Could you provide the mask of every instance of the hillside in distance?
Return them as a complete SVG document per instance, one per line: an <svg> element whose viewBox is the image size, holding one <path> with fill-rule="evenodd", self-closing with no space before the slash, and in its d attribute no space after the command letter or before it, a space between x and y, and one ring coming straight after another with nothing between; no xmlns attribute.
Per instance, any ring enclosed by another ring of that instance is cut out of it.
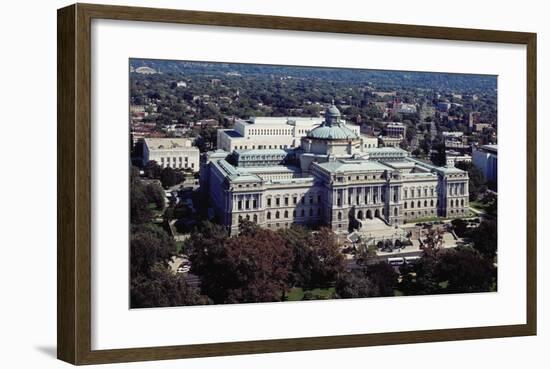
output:
<svg viewBox="0 0 550 369"><path fill-rule="evenodd" d="M213 78L238 78L242 76L251 76L271 78L289 78L315 80L321 80L352 85L369 85L379 89L409 88L416 89L426 89L440 91L460 91L464 93L483 93L489 95L496 95L497 79L496 75L484 75L449 73L376 70L340 68L310 67L255 64L180 61L132 58L129 63L131 68L149 67L175 78L196 75L207 75Z"/></svg>

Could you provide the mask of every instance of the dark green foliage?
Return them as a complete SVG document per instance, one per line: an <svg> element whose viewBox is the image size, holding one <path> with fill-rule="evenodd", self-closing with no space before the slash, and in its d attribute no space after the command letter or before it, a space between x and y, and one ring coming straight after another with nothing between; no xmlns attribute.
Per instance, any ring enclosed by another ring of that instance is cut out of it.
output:
<svg viewBox="0 0 550 369"><path fill-rule="evenodd" d="M156 209L160 211L164 210L165 202L165 194L163 189L157 184L152 183L144 186L144 193L147 199L148 203L152 203L155 205Z"/></svg>
<svg viewBox="0 0 550 369"><path fill-rule="evenodd" d="M209 304L208 298L200 295L198 290L187 285L184 276L176 275L172 274L166 266L161 264L155 264L150 271L149 276L139 275L133 277L131 281L130 292L130 304L131 308L169 307L175 306L196 305Z"/></svg>
<svg viewBox="0 0 550 369"><path fill-rule="evenodd" d="M452 225L455 232L458 237L464 237L465 233L467 229L467 223L462 219L453 219L451 222Z"/></svg>
<svg viewBox="0 0 550 369"><path fill-rule="evenodd" d="M491 260L495 257L497 250L497 246L498 238L497 233L498 231L497 226L497 222L492 220L484 220L478 227L473 229L468 235L471 239L474 245L474 248L482 254L487 259Z"/></svg>
<svg viewBox="0 0 550 369"><path fill-rule="evenodd" d="M455 164L457 168L467 171L469 176L469 197L471 201L476 200L481 193L485 192L486 188L485 181L482 172L473 163L469 162L459 162Z"/></svg>
<svg viewBox="0 0 550 369"><path fill-rule="evenodd" d="M375 297L380 295L375 284L366 274L363 269L357 269L349 272L342 273L337 280L335 287L336 293L339 298L356 298Z"/></svg>
<svg viewBox="0 0 550 369"><path fill-rule="evenodd" d="M145 166L143 170L144 170L144 175L147 177L151 179L160 179L161 171L162 173L162 168L158 165L156 161L152 160L154 161L149 161Z"/></svg>
<svg viewBox="0 0 550 369"><path fill-rule="evenodd" d="M489 291L496 273L491 261L484 258L480 253L473 249L468 247L458 247L454 249L446 250L442 254L435 271L439 281L447 281L448 285L444 291L446 293L459 293L482 292Z"/></svg>
<svg viewBox="0 0 550 369"><path fill-rule="evenodd" d="M149 202L147 196L145 195L143 186L139 183L135 182L130 186L130 222L133 224L141 224L149 222L151 218L151 212L149 208Z"/></svg>
<svg viewBox="0 0 550 369"><path fill-rule="evenodd" d="M176 251L175 242L162 228L151 224L132 226L130 237L130 268L131 276L135 278L138 274L146 277L150 277L150 268L154 265L158 263L166 265L170 257L174 255Z"/></svg>
<svg viewBox="0 0 550 369"><path fill-rule="evenodd" d="M367 266L366 271L366 275L372 283L376 289L379 296L394 296L394 288L396 287L398 280L398 273L395 272L392 266L385 262L379 262L379 263Z"/></svg>
<svg viewBox="0 0 550 369"><path fill-rule="evenodd" d="M287 244L293 251L294 258L292 264L292 271L290 277L290 281L292 285L298 285L308 289L328 286L335 281L339 273L344 272L344 260L342 255L339 250L334 234L330 229L324 228L313 233L299 226L295 226L289 229L278 231Z"/></svg>
<svg viewBox="0 0 550 369"><path fill-rule="evenodd" d="M168 188L173 186L183 181L185 176L184 175L184 174L180 172L169 167L164 167L166 168L163 168L160 174L160 180L164 188Z"/></svg>

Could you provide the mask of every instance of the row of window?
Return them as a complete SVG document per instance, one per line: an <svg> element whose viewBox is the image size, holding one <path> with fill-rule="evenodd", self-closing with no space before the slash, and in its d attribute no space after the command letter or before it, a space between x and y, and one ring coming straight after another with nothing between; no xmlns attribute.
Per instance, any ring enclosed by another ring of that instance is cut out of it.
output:
<svg viewBox="0 0 550 369"><path fill-rule="evenodd" d="M292 135L292 129L249 129L248 132L249 135Z"/></svg>
<svg viewBox="0 0 550 369"><path fill-rule="evenodd" d="M424 197L427 197L428 195L433 197L435 193L435 188L433 187L428 188L424 188L422 192L422 189L417 187L416 192L414 188L411 188L409 193L409 189L405 188L403 191L403 196L405 199L409 198L410 194L410 198L414 198L416 193L416 197L422 197L422 193Z"/></svg>
<svg viewBox="0 0 550 369"><path fill-rule="evenodd" d="M415 203L416 202L412 201L410 203L410 209L415 208ZM421 201L417 201L416 206L417 207L419 208L422 207L422 203ZM433 207L434 205L434 200L430 200L429 205L431 207ZM428 207L428 201L426 200L424 200L424 204L423 202L424 207ZM404 209L407 209L408 207L408 202L404 202L403 207L404 205ZM435 205L436 206L439 206L439 202L440 201L436 200Z"/></svg>
<svg viewBox="0 0 550 369"><path fill-rule="evenodd" d="M358 175L353 178L354 177L350 176L347 177L347 181L352 181L353 179L358 180L369 180L384 179L384 175L382 174L375 174L371 175ZM338 182L344 182L345 178L346 177L340 176L337 179Z"/></svg>
<svg viewBox="0 0 550 369"><path fill-rule="evenodd" d="M271 220L273 216L274 218L275 219L281 219L281 215L283 219L289 219L289 217L291 213L287 210L283 211L285 212L277 211L274 212L268 211L266 216L267 220ZM311 217L315 216L315 212L313 208L310 208L307 214ZM299 213L302 218L306 216L306 212L305 209L301 209ZM292 218L297 218L298 214L296 210L292 210ZM317 216L321 216L321 208L317 208L316 213Z"/></svg>
<svg viewBox="0 0 550 369"><path fill-rule="evenodd" d="M306 197L302 196L298 201L298 196L292 196L292 198L287 196L283 198L278 197L274 198L269 197L266 199L267 207L272 207L273 205L277 207L281 206L281 202L285 206L289 206L290 204L294 205L298 204L299 200L301 204L306 204ZM308 196L307 202L310 204L314 204L316 199L318 204L321 203L321 194L316 196Z"/></svg>
<svg viewBox="0 0 550 369"><path fill-rule="evenodd" d="M183 158L186 163L190 160L189 159L188 157L160 157L160 159L161 163L165 163L165 160L168 164L169 163L171 162L176 163L178 160L180 164L181 163L183 162Z"/></svg>
<svg viewBox="0 0 550 369"><path fill-rule="evenodd" d="M284 144L286 145L252 145L251 144L250 149L256 149L256 148L260 150L263 149L285 149L289 148L289 145ZM245 150L249 149L249 145L240 145L233 148L236 150Z"/></svg>
<svg viewBox="0 0 550 369"><path fill-rule="evenodd" d="M256 199L250 200L246 199L248 200L238 200L237 204L237 208L238 210L247 209L256 209L257 207L257 201Z"/></svg>

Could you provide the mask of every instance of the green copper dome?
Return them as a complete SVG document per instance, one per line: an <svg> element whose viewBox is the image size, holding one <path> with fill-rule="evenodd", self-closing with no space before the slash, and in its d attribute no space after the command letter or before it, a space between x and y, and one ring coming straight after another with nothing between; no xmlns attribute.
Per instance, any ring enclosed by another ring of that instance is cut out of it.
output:
<svg viewBox="0 0 550 369"><path fill-rule="evenodd" d="M325 120L322 125L310 131L306 136L310 138L328 140L335 140L358 139L358 135L352 130L346 127L346 126L340 119L341 113L333 103L331 106L327 108L325 115Z"/></svg>
<svg viewBox="0 0 550 369"><path fill-rule="evenodd" d="M328 126L324 124L310 131L307 137L316 139L333 140L355 139L359 138L357 134L352 130L348 128L343 124L340 123L337 125Z"/></svg>

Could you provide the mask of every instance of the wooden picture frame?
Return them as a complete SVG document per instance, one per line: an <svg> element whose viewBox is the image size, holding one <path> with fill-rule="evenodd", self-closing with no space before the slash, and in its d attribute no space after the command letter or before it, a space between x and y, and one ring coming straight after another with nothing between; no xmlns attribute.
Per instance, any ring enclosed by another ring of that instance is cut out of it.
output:
<svg viewBox="0 0 550 369"><path fill-rule="evenodd" d="M470 339L536 335L536 81L536 34L530 33L439 27L255 15L97 5L76 4L58 10L58 106L58 190L57 323L58 359L75 364L90 364L230 355L339 348ZM427 330L404 332L315 337L157 347L143 347L109 350L92 350L91 345L91 179L91 145L90 141L91 121L91 19L108 19L132 21L159 22L282 30L310 31L354 34L518 44L527 45L527 149L527 229L526 324L467 328Z"/></svg>

